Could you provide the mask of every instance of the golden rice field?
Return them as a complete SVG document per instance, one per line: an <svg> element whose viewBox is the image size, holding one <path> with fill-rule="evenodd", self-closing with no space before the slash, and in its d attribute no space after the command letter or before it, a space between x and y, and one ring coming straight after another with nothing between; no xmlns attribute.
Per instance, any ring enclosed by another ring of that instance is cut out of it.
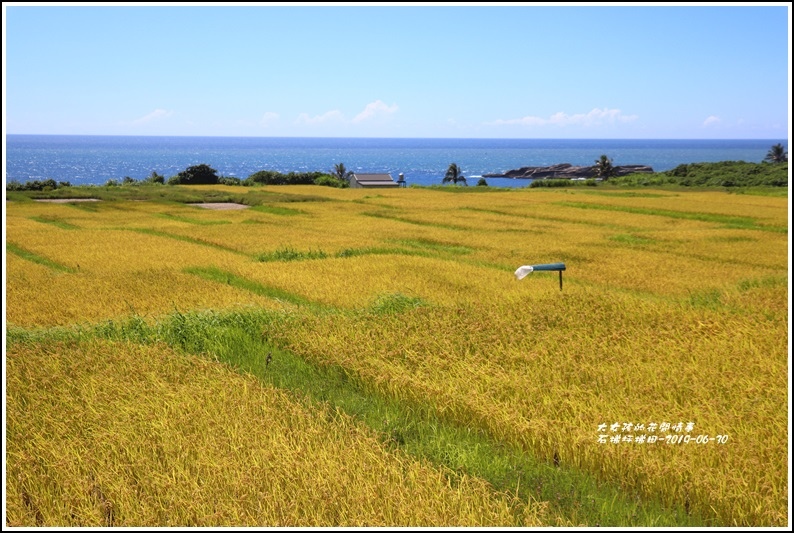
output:
<svg viewBox="0 0 794 533"><path fill-rule="evenodd" d="M98 527L139 525L178 526L381 526L398 524L408 526L464 526L509 524L518 512L530 523L540 524L528 506L492 494L480 480L466 476L454 488L439 470L396 453L386 452L373 437L342 414L307 411L277 389L264 387L254 378L241 376L214 362L177 356L165 347L96 342L78 345L26 346L11 349L7 355L9 429L6 501L9 526L49 525Z"/></svg>
<svg viewBox="0 0 794 533"><path fill-rule="evenodd" d="M484 429L495 439L647 497L697 510L722 525L781 526L788 520L789 238L787 198L713 192L522 189L456 193L433 189L365 190L293 186L264 188L296 199L236 210L217 211L168 202L108 201L86 204L6 203L6 325L31 331L141 316L149 323L175 311L269 309L283 317L261 331L266 339L316 365L341 365L380 393L411 405L432 406L449 422ZM84 342L14 343L7 351L7 525L251 525L306 526L353 525L557 525L543 502L518 500L469 475L452 484L440 469L383 447L371 432L343 414L310 409L283 392L212 361L175 354L169 347L88 340ZM372 303L390 294L416 298L425 305L394 313L375 313ZM565 262L562 291L556 273L536 272L518 282L512 274L519 265ZM690 426L650 430L651 423Z"/></svg>

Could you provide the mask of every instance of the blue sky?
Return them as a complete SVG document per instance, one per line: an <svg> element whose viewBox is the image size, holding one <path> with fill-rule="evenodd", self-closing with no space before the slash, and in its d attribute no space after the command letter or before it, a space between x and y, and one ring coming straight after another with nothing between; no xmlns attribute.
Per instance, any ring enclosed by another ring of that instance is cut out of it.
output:
<svg viewBox="0 0 794 533"><path fill-rule="evenodd" d="M38 5L3 3L3 125L5 133L42 134L255 136L507 138L694 138L788 139L791 96L790 3L701 5L561 5L519 4L287 5L267 4Z"/></svg>

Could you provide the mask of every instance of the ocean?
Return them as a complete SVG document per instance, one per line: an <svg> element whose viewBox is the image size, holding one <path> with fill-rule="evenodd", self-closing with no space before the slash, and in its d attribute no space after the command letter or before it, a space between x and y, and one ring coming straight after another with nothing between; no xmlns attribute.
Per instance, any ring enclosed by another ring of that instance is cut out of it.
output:
<svg viewBox="0 0 794 533"><path fill-rule="evenodd" d="M556 164L591 165L603 154L611 158L614 165L648 165L658 172L669 170L681 164L726 161L761 162L773 144L781 143L788 150L787 140L669 140L518 139L318 138L214 137L95 136L8 134L6 138L6 181L52 180L69 182L73 185L102 185L110 179L119 181L128 176L137 180L145 179L154 171L168 178L193 165L206 164L218 171L219 176L245 178L259 170L273 170L284 173L316 171L331 172L335 164L343 163L348 170L365 173L391 173L395 180L402 172L408 185L439 185L450 163L457 163L470 185L476 185L483 174L496 174L527 166L544 166ZM488 177L488 185L504 187L526 187L531 180Z"/></svg>

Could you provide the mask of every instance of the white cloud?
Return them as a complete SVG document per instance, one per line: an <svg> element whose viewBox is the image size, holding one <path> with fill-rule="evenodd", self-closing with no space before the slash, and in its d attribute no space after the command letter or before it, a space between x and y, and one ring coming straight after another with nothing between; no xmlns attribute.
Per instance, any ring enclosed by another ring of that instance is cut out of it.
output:
<svg viewBox="0 0 794 533"><path fill-rule="evenodd" d="M563 112L558 112L546 118L534 116L526 116L521 118L511 119L499 119L486 124L499 126L504 125L539 126L553 125L560 126L597 126L608 123L622 122L621 123L629 122L639 119L638 115L625 115L618 109L603 109L595 108L589 112L584 114L576 114L570 115Z"/></svg>
<svg viewBox="0 0 794 533"><path fill-rule="evenodd" d="M398 106L396 104L389 106L380 100L373 101L375 102L367 104L364 110L353 118L351 122L356 123L361 122L378 116L389 115L393 114L398 110Z"/></svg>
<svg viewBox="0 0 794 533"><path fill-rule="evenodd" d="M265 112L259 122L260 126L267 127L278 121L279 118L279 114L272 112Z"/></svg>
<svg viewBox="0 0 794 533"><path fill-rule="evenodd" d="M716 124L718 124L720 121L719 117L712 115L705 119L703 123L703 127L707 127Z"/></svg>
<svg viewBox="0 0 794 533"><path fill-rule="evenodd" d="M540 126L549 123L549 120L538 117L530 116L525 117L516 119L499 119L485 124L490 125L512 125L535 126Z"/></svg>
<svg viewBox="0 0 794 533"><path fill-rule="evenodd" d="M387 117L397 112L398 108L396 104L389 106L379 99L366 105L363 110L351 119L347 119L341 111L337 110L328 111L322 114L311 116L307 113L303 113L299 114L295 122L299 125L320 126L333 124L335 128L340 125L348 127L354 124L361 124L373 121L379 118ZM266 116L275 115L275 113L266 113Z"/></svg>
<svg viewBox="0 0 794 533"><path fill-rule="evenodd" d="M299 124L319 124L334 121L342 121L344 118L341 112L337 110L333 110L317 116L311 117L306 113L301 113L296 122Z"/></svg>
<svg viewBox="0 0 794 533"><path fill-rule="evenodd" d="M139 124L145 124L159 119L168 117L172 115L174 111L169 111L162 109L157 109L144 116L139 118L132 121L132 124L138 125Z"/></svg>

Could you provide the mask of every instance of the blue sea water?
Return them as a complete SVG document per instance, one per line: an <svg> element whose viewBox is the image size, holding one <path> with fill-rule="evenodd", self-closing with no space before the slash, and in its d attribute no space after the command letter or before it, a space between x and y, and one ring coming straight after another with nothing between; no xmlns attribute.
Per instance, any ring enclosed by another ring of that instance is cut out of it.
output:
<svg viewBox="0 0 794 533"><path fill-rule="evenodd" d="M787 140L617 140L571 139L464 139L201 137L30 135L6 135L6 181L24 181L50 179L69 182L73 185L102 185L110 179L120 180L127 176L139 180L148 177L154 171L168 178L193 165L208 164L222 176L233 176L243 179L260 170L273 170L281 172L331 171L336 163L343 163L347 169L359 172L374 173L389 172L395 179L402 172L408 184L429 185L440 184L449 165L457 162L470 185L475 185L483 174L496 174L526 166L543 166L556 164L591 165L603 154L611 158L614 165L647 165L659 172L687 163L729 161L761 162L772 145L780 143L788 150ZM486 178L489 186L524 187L531 181L503 178Z"/></svg>

